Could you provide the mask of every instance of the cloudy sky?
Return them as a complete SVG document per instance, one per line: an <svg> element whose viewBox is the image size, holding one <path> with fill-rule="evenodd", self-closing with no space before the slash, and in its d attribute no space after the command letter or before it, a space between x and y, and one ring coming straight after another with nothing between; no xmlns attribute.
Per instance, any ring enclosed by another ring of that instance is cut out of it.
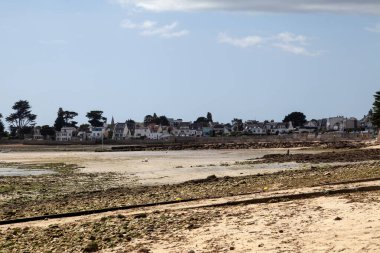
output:
<svg viewBox="0 0 380 253"><path fill-rule="evenodd" d="M371 108L374 92L380 89L380 2L376 0L287 0L120 0L0 0L0 112L6 117L11 111L11 107L17 100L24 99L29 100L39 124L53 124L59 107L79 112L78 122L86 122L85 113L91 110L103 110L106 117L122 122L130 118L141 122L144 115L153 113L186 120L194 120L210 111L217 120L228 123L233 117L262 120L282 120L285 115L293 111L303 111L309 119L341 115L361 117Z"/></svg>

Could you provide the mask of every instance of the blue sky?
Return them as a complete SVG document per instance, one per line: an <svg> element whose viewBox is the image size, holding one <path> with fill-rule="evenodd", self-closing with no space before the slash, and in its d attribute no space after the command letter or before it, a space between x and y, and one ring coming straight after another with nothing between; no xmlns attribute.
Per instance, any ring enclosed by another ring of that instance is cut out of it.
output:
<svg viewBox="0 0 380 253"><path fill-rule="evenodd" d="M7 117L11 111L11 106L20 99L29 99L33 113L38 114L37 125L53 124L59 107L78 112L77 122L86 123L85 113L91 110L103 110L106 117L122 122L130 118L142 122L144 115L153 113L186 120L194 120L210 111L216 120L228 122L235 117L262 120L282 120L285 115L293 111L303 111L309 119L341 115L361 117L371 108L374 93L380 89L380 2L372 0L359 1L295 0L284 1L276 0L238 0L234 1L220 0L55 0L1 0L0 5L0 113Z"/></svg>

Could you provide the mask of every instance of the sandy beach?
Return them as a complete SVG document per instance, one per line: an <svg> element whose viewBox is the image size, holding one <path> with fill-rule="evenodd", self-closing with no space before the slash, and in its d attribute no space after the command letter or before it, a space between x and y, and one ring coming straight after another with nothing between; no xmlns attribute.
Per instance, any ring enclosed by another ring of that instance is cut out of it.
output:
<svg viewBox="0 0 380 253"><path fill-rule="evenodd" d="M204 150L113 152L67 151L39 151L29 152L23 151L0 153L0 170L15 168L21 171L45 170L52 173L30 176L0 176L0 218L0 252L174 252L377 252L379 247L380 229L380 217L378 213L380 198L380 149L302 149L287 149L237 150ZM104 210L97 214L78 215L81 211ZM42 217L34 221L16 221L30 217ZM120 210L106 211L119 206ZM56 218L42 218L57 214ZM59 217L72 212L70 217ZM149 203L159 203L150 208Z"/></svg>

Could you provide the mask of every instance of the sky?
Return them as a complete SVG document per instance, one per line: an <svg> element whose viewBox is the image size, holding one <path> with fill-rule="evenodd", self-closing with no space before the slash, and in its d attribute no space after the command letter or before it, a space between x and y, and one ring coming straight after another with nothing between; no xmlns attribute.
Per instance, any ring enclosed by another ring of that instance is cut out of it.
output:
<svg viewBox="0 0 380 253"><path fill-rule="evenodd" d="M75 121L87 123L86 113L92 110L102 110L110 122L112 115L117 123L130 119L141 122L146 114L155 114L192 121L211 112L215 120L227 123L236 117L245 120L269 120L282 121L284 116L294 111L302 111L309 120L341 115L360 118L371 109L374 93L380 89L380 2L376 0L204 0L15 0L0 0L0 112L5 117L11 113L13 104L20 99L29 101L38 125L54 124L59 107L80 113Z"/></svg>

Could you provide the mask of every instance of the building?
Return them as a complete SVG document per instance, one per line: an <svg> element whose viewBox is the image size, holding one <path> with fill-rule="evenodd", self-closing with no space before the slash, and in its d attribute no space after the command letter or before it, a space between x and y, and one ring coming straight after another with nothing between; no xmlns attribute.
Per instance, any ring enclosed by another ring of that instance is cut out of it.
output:
<svg viewBox="0 0 380 253"><path fill-rule="evenodd" d="M126 123L116 123L114 126L113 130L113 134L112 139L115 140L124 140L128 138L128 128Z"/></svg>
<svg viewBox="0 0 380 253"><path fill-rule="evenodd" d="M102 127L92 127L90 128L90 132L89 139L92 140L100 140L105 137L106 128L108 127L104 126Z"/></svg>
<svg viewBox="0 0 380 253"><path fill-rule="evenodd" d="M343 131L343 121L346 119L342 116L336 116L338 117L333 117L327 118L326 123L326 131Z"/></svg>
<svg viewBox="0 0 380 253"><path fill-rule="evenodd" d="M41 127L37 126L38 127L34 127L33 130L33 139L36 140L41 140L43 139L43 135L42 137L40 130L41 132Z"/></svg>
<svg viewBox="0 0 380 253"><path fill-rule="evenodd" d="M56 140L59 141L71 141L76 135L76 128L74 127L62 127L61 130L56 132Z"/></svg>

